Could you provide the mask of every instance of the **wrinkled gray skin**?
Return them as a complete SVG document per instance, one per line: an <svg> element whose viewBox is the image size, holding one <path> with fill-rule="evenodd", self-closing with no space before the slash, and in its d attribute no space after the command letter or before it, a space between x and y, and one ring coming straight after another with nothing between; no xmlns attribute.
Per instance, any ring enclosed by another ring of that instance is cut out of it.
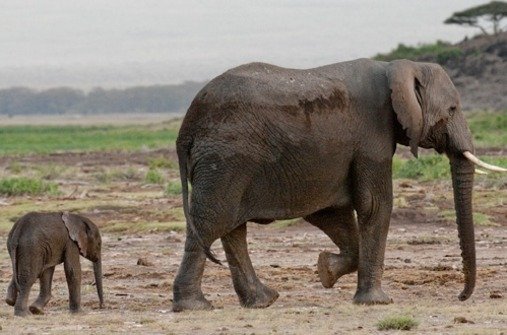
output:
<svg viewBox="0 0 507 335"><path fill-rule="evenodd" d="M188 225L184 256L174 284L173 311L213 308L201 292L201 281L206 257L216 261L209 248L215 240L221 238L232 276L233 283L242 306L254 308L267 307L277 299L278 293L260 282L255 273L247 251L246 222L268 223L274 220L302 217L326 233L340 249L340 254L321 253L318 264L319 275L324 286L331 287L341 275L358 271L358 284L354 302L361 304L386 304L392 301L381 287L386 240L392 208L392 158L397 144L408 145L416 157L418 147L433 148L450 158L460 244L462 250L465 288L458 298L465 301L472 293L475 283L475 251L471 201L474 166L461 155L466 150L473 152L472 138L460 106L459 94L445 72L439 65L401 60L388 63L362 59L306 70L288 69L261 63L247 64L230 70L214 79L197 94L185 117L176 143L182 179L184 207ZM187 180L193 185L189 206Z"/></svg>
<svg viewBox="0 0 507 335"><path fill-rule="evenodd" d="M33 212L25 215L16 222L9 234L7 244L13 267L13 276L8 288L6 300L7 304L15 307L15 315L24 316L28 315L28 300L31 287L39 278L40 284L40 292L38 297L29 309L34 314L44 314L43 310L51 297L52 278L55 266L63 262L69 293L69 306L71 313L80 312L81 288L81 275L80 254L94 263L95 280L101 308L103 307L102 273L101 262L101 238L98 228L88 219L78 215L66 213L37 213Z"/></svg>

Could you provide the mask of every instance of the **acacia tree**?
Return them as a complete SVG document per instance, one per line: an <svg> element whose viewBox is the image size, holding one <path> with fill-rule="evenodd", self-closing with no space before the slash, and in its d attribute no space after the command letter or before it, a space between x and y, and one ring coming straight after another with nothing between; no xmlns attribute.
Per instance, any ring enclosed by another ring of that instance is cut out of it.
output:
<svg viewBox="0 0 507 335"><path fill-rule="evenodd" d="M500 24L501 20L507 17L507 3L503 1L491 1L490 3L470 8L463 11L454 13L454 14L443 22L446 24L455 24L476 27L480 29L485 35L489 35L488 31L486 28L485 24L490 23L492 27L493 34L496 35L502 31Z"/></svg>

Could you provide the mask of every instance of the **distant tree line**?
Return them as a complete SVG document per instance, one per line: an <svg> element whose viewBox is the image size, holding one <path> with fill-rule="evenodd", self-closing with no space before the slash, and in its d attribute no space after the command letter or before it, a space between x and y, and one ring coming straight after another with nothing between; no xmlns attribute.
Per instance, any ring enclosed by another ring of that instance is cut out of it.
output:
<svg viewBox="0 0 507 335"><path fill-rule="evenodd" d="M153 113L176 112L184 111L189 105L194 96L206 84L201 82L186 82L178 85L162 85L126 88L127 89L111 89L95 88L88 92L78 89L66 87L37 90L24 87L15 87L0 90L0 114L7 115L59 114L93 114L116 113Z"/></svg>

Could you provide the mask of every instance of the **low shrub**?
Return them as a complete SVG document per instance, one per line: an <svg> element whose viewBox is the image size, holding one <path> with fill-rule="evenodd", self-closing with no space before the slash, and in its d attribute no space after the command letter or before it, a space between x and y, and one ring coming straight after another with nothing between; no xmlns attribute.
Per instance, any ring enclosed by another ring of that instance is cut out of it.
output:
<svg viewBox="0 0 507 335"><path fill-rule="evenodd" d="M27 195L55 194L58 192L58 188L57 184L43 181L39 179L35 179L23 177L14 177L10 178L0 179L0 194L8 196Z"/></svg>
<svg viewBox="0 0 507 335"><path fill-rule="evenodd" d="M182 189L181 182L178 180L171 180L173 181L169 181L166 187L165 193L169 195L179 195L182 193Z"/></svg>
<svg viewBox="0 0 507 335"><path fill-rule="evenodd" d="M385 318L381 320L377 323L377 330L410 330L418 325L418 323L413 317L405 315L399 315L395 316L390 316Z"/></svg>
<svg viewBox="0 0 507 335"><path fill-rule="evenodd" d="M145 178L145 182L147 183L154 184L161 184L164 182L164 178L160 172L156 169L154 168L150 168L146 174Z"/></svg>

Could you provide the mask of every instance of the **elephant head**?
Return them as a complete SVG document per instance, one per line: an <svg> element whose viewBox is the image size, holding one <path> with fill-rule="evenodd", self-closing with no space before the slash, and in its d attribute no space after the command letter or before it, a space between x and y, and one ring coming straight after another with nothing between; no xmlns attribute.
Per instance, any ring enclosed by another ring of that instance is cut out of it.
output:
<svg viewBox="0 0 507 335"><path fill-rule="evenodd" d="M446 154L450 160L455 207L460 244L463 260L463 270L465 277L465 287L459 296L459 300L466 300L473 292L475 284L476 269L474 232L472 204L472 194L474 171L474 164L498 171L507 171L507 170L484 163L473 155L474 149L472 137L460 105L459 94L443 68L436 64L416 63L406 60L399 60L389 63L387 70L388 83L391 90L391 102L399 123L405 131L405 144L409 145L414 156L417 156L418 147L429 148L434 148L437 152Z"/></svg>
<svg viewBox="0 0 507 335"><path fill-rule="evenodd" d="M78 245L80 254L94 263L94 276L101 309L103 306L102 268L101 255L101 238L100 233L96 225L88 219L74 214L67 213L63 213L62 218L69 233L69 237Z"/></svg>

